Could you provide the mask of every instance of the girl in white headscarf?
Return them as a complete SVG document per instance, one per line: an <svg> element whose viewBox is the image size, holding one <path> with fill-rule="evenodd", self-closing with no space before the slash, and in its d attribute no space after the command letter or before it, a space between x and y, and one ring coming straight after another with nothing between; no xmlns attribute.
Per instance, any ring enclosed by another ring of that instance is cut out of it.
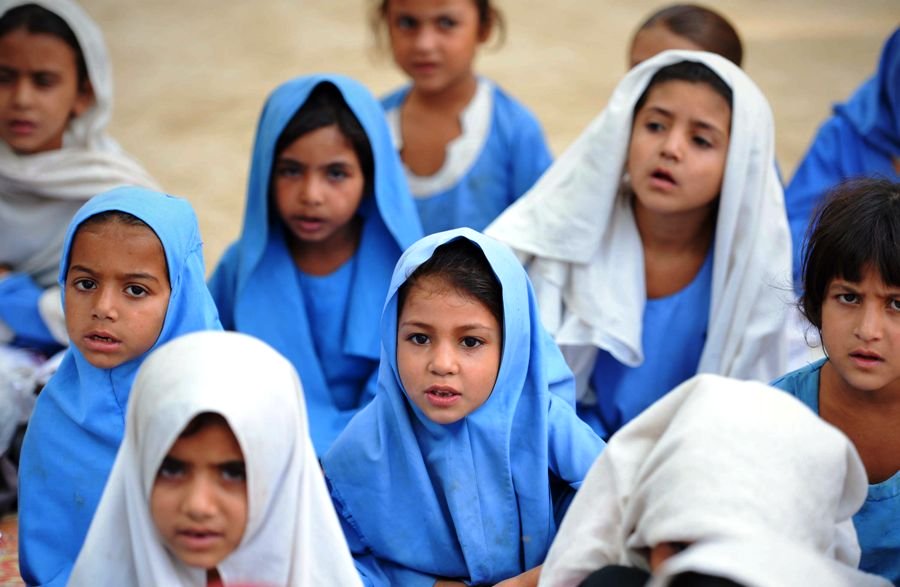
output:
<svg viewBox="0 0 900 587"><path fill-rule="evenodd" d="M784 322L790 299L790 244L781 186L776 175L772 115L765 97L741 69L716 54L688 51L667 51L639 64L622 79L605 109L528 193L488 227L487 233L511 245L528 265L545 326L554 334L577 378L580 414L605 439L676 385L701 371L766 382L784 369L786 350Z"/></svg>
<svg viewBox="0 0 900 587"><path fill-rule="evenodd" d="M67 344L57 288L53 288L66 226L83 203L94 195L125 184L156 188L155 181L106 134L113 103L112 75L106 47L99 27L74 0L0 0L0 66L4 71L0 84L0 343L17 342L27 346L43 348Z"/></svg>
<svg viewBox="0 0 900 587"><path fill-rule="evenodd" d="M860 552L851 518L863 503L867 490L865 469L853 445L843 433L815 416L806 406L788 395L757 382L744 382L708 374L696 376L667 395L615 434L592 468L571 505L545 561L540 587L574 587L596 570L620 564L653 572L652 587L662 587L682 573L698 573L726 579L747 587L776 587L801 584L834 587L890 586L886 580L857 570Z"/></svg>
<svg viewBox="0 0 900 587"><path fill-rule="evenodd" d="M332 505L309 437L306 411L300 382L292 364L266 344L245 334L207 331L181 337L155 351L142 365L134 384L127 417L126 434L84 546L75 565L69 585L198 586L220 584L299 586L352 586L361 584Z"/></svg>

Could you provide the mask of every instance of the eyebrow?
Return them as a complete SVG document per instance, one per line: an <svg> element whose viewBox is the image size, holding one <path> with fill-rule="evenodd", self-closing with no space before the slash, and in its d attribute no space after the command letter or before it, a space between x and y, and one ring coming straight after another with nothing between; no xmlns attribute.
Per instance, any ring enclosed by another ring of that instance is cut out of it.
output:
<svg viewBox="0 0 900 587"><path fill-rule="evenodd" d="M160 281L155 275L148 273L140 272L126 273L123 277L127 279L150 280L159 283ZM80 265L71 265L69 268L69 272L74 271L78 271L93 276L98 275L94 271L87 267Z"/></svg>
<svg viewBox="0 0 900 587"><path fill-rule="evenodd" d="M477 323L468 323L470 324L465 324L454 327L454 330L459 331L482 330L490 330L491 328L489 325ZM405 321L400 323L399 328L409 327L425 329L434 329L433 325L429 323L418 321Z"/></svg>

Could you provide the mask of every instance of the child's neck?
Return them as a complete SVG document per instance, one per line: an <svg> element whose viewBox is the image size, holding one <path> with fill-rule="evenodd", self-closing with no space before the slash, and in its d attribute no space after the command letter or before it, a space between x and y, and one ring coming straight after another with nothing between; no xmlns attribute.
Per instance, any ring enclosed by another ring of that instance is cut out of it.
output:
<svg viewBox="0 0 900 587"><path fill-rule="evenodd" d="M328 239L320 242L305 242L292 237L288 237L288 246L295 265L306 274L319 276L331 274L352 257L358 248L362 230L362 219L357 215L348 224L345 229L337 232Z"/></svg>
<svg viewBox="0 0 900 587"><path fill-rule="evenodd" d="M696 277L706 259L714 234L715 216L711 208L698 213L666 216L647 211L636 202L634 208L635 218L643 249L646 286L648 299L660 298L671 295L683 289Z"/></svg>
<svg viewBox="0 0 900 587"><path fill-rule="evenodd" d="M477 79L474 75L439 92L426 92L413 87L400 110L400 129L403 144L401 156L406 167L416 175L423 177L428 177L438 172L444 164L447 145L462 134L461 115L473 98L477 90Z"/></svg>
<svg viewBox="0 0 900 587"><path fill-rule="evenodd" d="M207 587L223 587L223 584L221 578L217 569L215 568L207 570Z"/></svg>
<svg viewBox="0 0 900 587"><path fill-rule="evenodd" d="M819 390L819 413L824 420L837 427L851 439L864 463L870 483L878 483L887 479L900 470L900 436L896 433L900 420L900 388L870 391L853 388L841 377L830 361L826 361L821 370Z"/></svg>

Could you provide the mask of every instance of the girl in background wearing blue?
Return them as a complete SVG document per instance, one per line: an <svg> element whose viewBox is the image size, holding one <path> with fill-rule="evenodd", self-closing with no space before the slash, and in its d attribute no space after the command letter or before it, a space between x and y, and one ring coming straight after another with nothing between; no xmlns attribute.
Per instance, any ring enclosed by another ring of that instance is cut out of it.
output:
<svg viewBox="0 0 900 587"><path fill-rule="evenodd" d="M790 295L790 245L782 192L774 166L774 130L771 111L761 91L737 66L716 54L668 50L632 68L616 89L606 109L531 190L486 231L511 245L529 265L545 326L553 333L575 374L578 385L579 413L605 439L674 387L700 371L767 381L785 370L787 340L785 323Z"/></svg>
<svg viewBox="0 0 900 587"><path fill-rule="evenodd" d="M803 295L800 301L801 311L820 334L827 357L775 380L772 384L796 396L830 423L843 431L853 441L864 462L870 483L867 500L854 519L862 552L860 569L884 576L900 586L900 437L897 432L900 421L900 239L900 184L886 180L862 179L840 185L814 217L803 267Z"/></svg>
<svg viewBox="0 0 900 587"><path fill-rule="evenodd" d="M112 81L109 60L100 29L81 8L72 0L42 0L32 3L19 0L4 0L0 2L0 184L0 342L52 352L67 343L59 291L55 284L66 226L83 203L96 194L125 184L155 187L154 181L105 133L112 109Z"/></svg>
<svg viewBox="0 0 900 587"><path fill-rule="evenodd" d="M801 262L805 232L814 211L827 192L842 181L854 177L879 175L894 181L900 181L900 27L893 32L884 45L877 70L873 76L860 86L847 102L835 106L833 115L823 123L785 191L785 198L793 242L794 258L794 277L799 289L801 278Z"/></svg>
<svg viewBox="0 0 900 587"><path fill-rule="evenodd" d="M531 112L489 80L474 74L473 65L479 47L488 40L495 27L504 27L501 15L489 0L379 0L374 11L373 24L377 36L380 23L386 26L394 61L410 79L410 84L382 99L396 144L407 170L407 176L426 234L463 226L481 230L531 186L550 164L551 157L539 123Z"/></svg>
<svg viewBox="0 0 900 587"><path fill-rule="evenodd" d="M318 455L322 456L352 416L374 396L379 349L378 320L393 266L404 249L421 237L421 228L379 103L362 84L342 76L317 75L294 79L278 87L268 99L260 119L252 158L242 236L227 250L208 283L226 329L249 333L263 340L290 359L302 378L310 415L311 435Z"/></svg>
<svg viewBox="0 0 900 587"><path fill-rule="evenodd" d="M59 368L39 396L25 436L19 471L20 572L28 584L65 586L84 539L124 433L127 404L134 375L149 351L183 333L220 328L216 310L204 281L205 273L197 219L188 201L140 188L119 188L94 197L77 212L66 234L58 281L63 293L67 329L71 344Z"/></svg>
<svg viewBox="0 0 900 587"><path fill-rule="evenodd" d="M382 353L378 392L373 402L357 415L322 461L335 505L365 584L414 586L502 584L535 585L546 552L569 502L604 443L575 415L571 373L554 343L541 326L534 295L524 269L508 248L472 230L458 229L426 237L407 250L395 269L382 319Z"/></svg>

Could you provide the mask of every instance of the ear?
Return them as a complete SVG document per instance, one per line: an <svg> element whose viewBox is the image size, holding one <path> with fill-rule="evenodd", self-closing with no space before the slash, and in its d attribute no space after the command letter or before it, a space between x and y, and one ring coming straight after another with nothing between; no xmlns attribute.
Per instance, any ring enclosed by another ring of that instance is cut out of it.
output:
<svg viewBox="0 0 900 587"><path fill-rule="evenodd" d="M492 11L487 22L482 24L481 22L479 25L478 36L477 38L479 43L483 43L487 41L490 37L495 25L497 18L496 14Z"/></svg>
<svg viewBox="0 0 900 587"><path fill-rule="evenodd" d="M95 104L95 95L91 84L89 80L86 80L84 84L79 89L75 101L73 105L71 114L73 118L80 116Z"/></svg>

